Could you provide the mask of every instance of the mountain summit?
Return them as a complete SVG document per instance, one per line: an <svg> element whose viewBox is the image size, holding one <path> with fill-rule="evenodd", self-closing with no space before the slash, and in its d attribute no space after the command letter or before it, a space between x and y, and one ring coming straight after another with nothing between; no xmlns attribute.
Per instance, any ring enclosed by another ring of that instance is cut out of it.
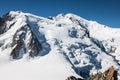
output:
<svg viewBox="0 0 120 80"><path fill-rule="evenodd" d="M120 62L120 29L107 27L109 26L102 25L94 21L89 21L76 15L72 14L59 14L58 16L45 18L37 16L32 14L26 13L24 13L20 11L10 11L1 18L0 19L0 71L1 79L6 80L41 80L65 80L67 77L72 75L78 77L86 79L91 75L95 74L98 72L103 72L112 66L116 67L115 68L118 72L118 77L120 80L120 72L119 68Z"/></svg>

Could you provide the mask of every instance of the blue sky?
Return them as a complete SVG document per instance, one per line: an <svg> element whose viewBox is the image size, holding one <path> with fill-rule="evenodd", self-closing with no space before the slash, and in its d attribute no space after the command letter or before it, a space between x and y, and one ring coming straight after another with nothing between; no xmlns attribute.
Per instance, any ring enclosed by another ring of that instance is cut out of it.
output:
<svg viewBox="0 0 120 80"><path fill-rule="evenodd" d="M120 28L120 0L0 0L0 16L1 16L9 11L14 11L19 10L25 12L31 13L37 15L45 17L51 16L55 16L60 13L65 13L63 14L69 13L73 13L82 17L89 20L93 20L105 25L113 27L116 27Z"/></svg>

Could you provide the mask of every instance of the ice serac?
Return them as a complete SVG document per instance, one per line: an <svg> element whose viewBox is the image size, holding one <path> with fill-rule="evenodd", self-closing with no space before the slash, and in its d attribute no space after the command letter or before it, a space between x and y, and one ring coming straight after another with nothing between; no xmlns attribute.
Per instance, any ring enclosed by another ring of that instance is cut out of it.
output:
<svg viewBox="0 0 120 80"><path fill-rule="evenodd" d="M89 76L97 73L98 72L102 72L106 71L109 67L114 66L115 70L119 71L118 72L118 79L120 79L120 72L119 68L120 60L120 44L119 46L120 40L120 29L116 29L108 27L104 25L102 25L94 21L89 21L76 15L70 13L68 14L61 14L57 15L59 16L46 18L37 16L29 13L24 13L20 11L11 11L5 15L1 18L0 19L0 62L4 62L13 60L13 59L17 59L18 63L13 62L17 68L21 64L21 69L25 67L22 66L23 65L27 68L23 70L29 71L28 70L30 66L30 68L31 73L32 72L34 72L34 76L36 79L35 74L36 70L40 71L42 76L35 80L41 80L39 79L48 80L47 77L43 77L44 75L48 76L49 75L50 80L60 80L65 79L70 76L74 76L81 79L85 79L89 78ZM33 63L32 62L28 63L24 63L24 59L31 59L30 60L34 58ZM11 68L16 69L15 67L10 65L9 67L5 67L4 69L0 68L2 70L6 69L11 70ZM32 75L30 79L27 76L25 80L33 80ZM19 63L19 60L23 60L22 64L20 63L22 62ZM31 70L31 67L35 69L32 71ZM22 74L28 76L30 75L26 75L27 73ZM38 60L36 62L36 58L37 56ZM33 64L38 66L32 66ZM22 76L20 80L23 80ZM29 66L25 65L24 64L28 64ZM5 80L7 79L2 79Z"/></svg>

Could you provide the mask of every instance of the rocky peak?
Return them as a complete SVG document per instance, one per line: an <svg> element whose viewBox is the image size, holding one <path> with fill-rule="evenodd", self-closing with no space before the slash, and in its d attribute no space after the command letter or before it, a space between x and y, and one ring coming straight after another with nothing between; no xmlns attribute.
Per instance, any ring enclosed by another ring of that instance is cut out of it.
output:
<svg viewBox="0 0 120 80"><path fill-rule="evenodd" d="M45 40L44 43L43 42L40 42L41 39L37 37L37 35L41 35L41 34L39 34L39 31L36 30L34 30L37 27L33 25L30 25L28 22L30 21L26 21L26 19L27 17L24 16L26 14L19 11L14 12L14 11L11 11L6 14L1 18L1 21L4 21L4 23L2 23L3 25L1 25L1 27L0 27L0 34L3 34L4 35L6 33L6 34L12 34L9 37L11 37L11 38L8 38L8 40L3 41L4 43L2 43L1 47L4 47L4 49L7 49L7 48L12 48L9 54L10 54L10 55L13 59L21 59L25 53L30 54L28 55L29 57L34 57L34 56L37 56L40 55L40 51L44 50L45 47L43 46L43 44L46 44ZM6 41L8 42L9 39L9 43L7 44ZM8 32L13 31L11 33ZM45 37L41 38L44 39ZM36 34L37 32L38 34ZM45 53L45 51L43 51ZM48 44L47 45L49 46ZM49 48L46 48L49 49ZM47 51L49 52L48 50ZM42 55L43 55L43 52ZM13 40L11 41L11 40Z"/></svg>
<svg viewBox="0 0 120 80"><path fill-rule="evenodd" d="M12 27L15 23L17 21L13 19L17 19L17 17L21 15L22 12L18 11L14 12L15 11L11 11L2 16L2 18L0 20L0 34L2 34L11 28L11 25Z"/></svg>

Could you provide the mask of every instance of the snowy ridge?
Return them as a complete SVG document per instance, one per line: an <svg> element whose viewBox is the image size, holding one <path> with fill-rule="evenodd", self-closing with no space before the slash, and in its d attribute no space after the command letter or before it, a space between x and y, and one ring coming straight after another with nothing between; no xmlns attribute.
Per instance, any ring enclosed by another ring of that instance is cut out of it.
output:
<svg viewBox="0 0 120 80"><path fill-rule="evenodd" d="M104 25L102 25L94 21L89 21L76 15L70 13L65 15L61 14L55 17L45 18L34 15L29 13L25 13L18 11L12 11L1 18L4 22L0 27L0 47L0 73L2 76L3 74L2 79L7 80L11 79L15 76L10 75L13 69L15 73L12 73L17 76L13 79L15 80L21 73L21 78L20 76L19 80L37 80L41 79L48 80L64 80L69 76L73 75L77 77L82 77L86 80L89 76L98 72L103 72L109 68L109 67L114 66L118 71L118 76L119 80L120 72L119 67L120 55L119 50L120 52L120 38L119 33L120 35L120 29L116 29L110 28ZM8 74L9 78L4 77ZM18 68L22 68L21 69L17 71ZM10 72L6 72L6 68L8 71ZM16 59L18 60L13 60ZM23 76L25 75L26 77Z"/></svg>

